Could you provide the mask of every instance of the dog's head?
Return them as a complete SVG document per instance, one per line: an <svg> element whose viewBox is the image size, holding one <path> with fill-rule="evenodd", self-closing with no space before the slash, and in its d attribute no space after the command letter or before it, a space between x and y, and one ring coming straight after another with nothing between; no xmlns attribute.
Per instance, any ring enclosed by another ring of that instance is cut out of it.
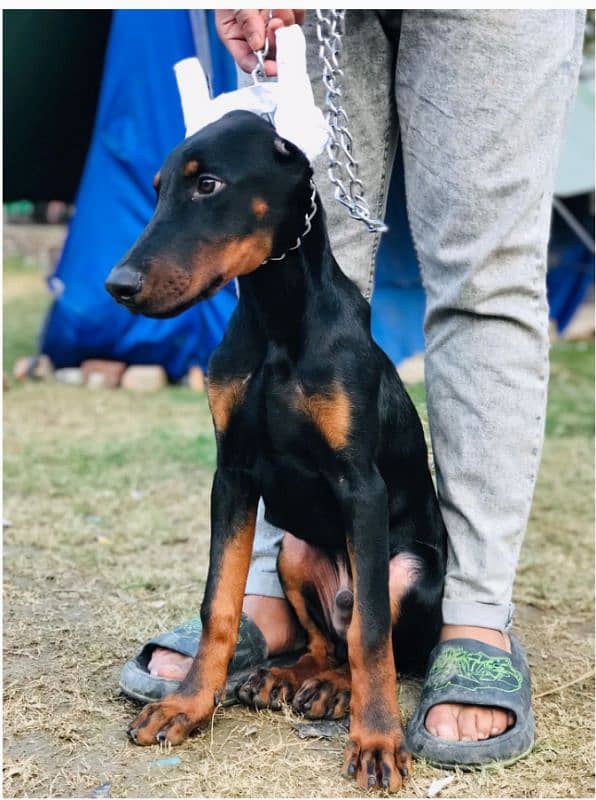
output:
<svg viewBox="0 0 596 800"><path fill-rule="evenodd" d="M309 209L311 166L300 149L278 136L271 125L251 112L233 111L188 138L171 153L154 179L158 202L153 217L134 246L112 270L105 285L115 299L134 312L153 317L174 316L198 301L209 297L231 279L254 271L271 255L279 255L293 243L304 228L304 215Z"/></svg>

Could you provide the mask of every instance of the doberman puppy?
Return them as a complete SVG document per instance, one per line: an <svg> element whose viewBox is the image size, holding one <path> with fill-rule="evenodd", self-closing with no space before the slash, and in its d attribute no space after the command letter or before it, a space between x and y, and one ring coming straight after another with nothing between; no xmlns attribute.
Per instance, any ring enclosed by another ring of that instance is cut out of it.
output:
<svg viewBox="0 0 596 800"><path fill-rule="evenodd" d="M212 356L208 373L208 394L217 440L217 467L212 486L210 564L202 608L203 636L189 674L175 694L145 707L128 730L136 744L179 743L210 720L225 686L228 666L235 647L253 541L257 503L263 496L269 521L287 532L277 565L285 593L308 636L307 651L291 668L258 669L237 691L241 700L254 706L278 708L284 699L312 718L352 715L344 772L365 788L375 785L396 792L411 766L404 744L396 688L396 671L422 671L440 630L446 535L428 465L421 422L391 363L370 337L370 306L338 266L331 252L322 205L314 188L310 163L298 148L279 137L269 123L248 111L233 111L186 140L170 154L154 182L158 195L156 213L137 242L110 274L106 286L113 296L132 311L154 317L173 316L238 277L239 301L222 342Z"/></svg>

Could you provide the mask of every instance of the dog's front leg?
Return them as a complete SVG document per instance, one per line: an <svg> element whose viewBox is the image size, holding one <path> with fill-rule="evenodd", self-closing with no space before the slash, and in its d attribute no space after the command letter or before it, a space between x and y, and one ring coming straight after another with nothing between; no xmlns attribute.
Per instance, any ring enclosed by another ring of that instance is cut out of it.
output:
<svg viewBox="0 0 596 800"><path fill-rule="evenodd" d="M350 734L345 756L345 772L348 777L354 777L362 788L376 787L397 792L410 768L410 758L404 746L400 711L397 699L397 682L392 643L392 627L388 586L389 564L388 509L386 486L375 467L363 471L351 470L341 481L342 504L347 526L347 544L353 579L354 605L347 637L352 684Z"/></svg>
<svg viewBox="0 0 596 800"><path fill-rule="evenodd" d="M246 581L252 550L258 497L250 480L240 471L219 469L216 473L213 484L211 502L211 545L208 577L201 613L203 628L200 645L190 670L177 692L159 702L147 705L128 729L129 736L139 745L161 743L179 744L191 733L207 724L225 689L228 666L236 644Z"/></svg>

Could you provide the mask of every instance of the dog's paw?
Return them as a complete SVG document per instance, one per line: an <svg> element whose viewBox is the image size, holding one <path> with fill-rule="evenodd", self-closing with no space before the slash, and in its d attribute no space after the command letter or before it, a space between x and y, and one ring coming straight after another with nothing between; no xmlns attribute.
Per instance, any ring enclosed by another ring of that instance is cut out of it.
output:
<svg viewBox="0 0 596 800"><path fill-rule="evenodd" d="M166 744L177 745L184 741L191 733L207 725L216 706L212 699L210 703L200 696L185 696L173 694L159 702L146 705L127 730L128 737L138 745Z"/></svg>
<svg viewBox="0 0 596 800"><path fill-rule="evenodd" d="M268 669L263 667L253 672L247 679L236 687L236 696L245 705L259 709L268 708L274 710L280 710L283 703L290 703L295 691L294 679L288 671L277 668Z"/></svg>
<svg viewBox="0 0 596 800"><path fill-rule="evenodd" d="M345 676L338 673L329 672L306 680L295 694L292 705L294 710L309 719L341 719L348 713L351 693L349 680Z"/></svg>
<svg viewBox="0 0 596 800"><path fill-rule="evenodd" d="M399 791L412 769L411 762L411 755L404 746L401 729L394 734L383 734L356 728L350 732L349 742L345 752L344 775L349 778L354 778L359 786L364 789L376 788L393 793Z"/></svg>

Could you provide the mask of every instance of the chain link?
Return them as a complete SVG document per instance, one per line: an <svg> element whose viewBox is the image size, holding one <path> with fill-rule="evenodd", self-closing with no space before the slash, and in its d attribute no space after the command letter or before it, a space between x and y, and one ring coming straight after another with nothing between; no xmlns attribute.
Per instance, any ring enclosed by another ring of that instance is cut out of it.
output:
<svg viewBox="0 0 596 800"><path fill-rule="evenodd" d="M335 199L348 209L351 216L355 219L364 222L370 232L385 232L388 228L382 220L373 218L364 195L364 187L359 175L359 165L354 156L354 142L348 127L349 122L347 114L341 103L342 93L340 83L343 73L339 64L345 20L345 10L329 9L324 10L316 9L317 23L317 36L319 43L319 57L323 67L323 83L326 89L325 105L326 109L326 118L330 128L330 139L327 145L327 154L329 158L328 175L330 180L335 187Z"/></svg>

